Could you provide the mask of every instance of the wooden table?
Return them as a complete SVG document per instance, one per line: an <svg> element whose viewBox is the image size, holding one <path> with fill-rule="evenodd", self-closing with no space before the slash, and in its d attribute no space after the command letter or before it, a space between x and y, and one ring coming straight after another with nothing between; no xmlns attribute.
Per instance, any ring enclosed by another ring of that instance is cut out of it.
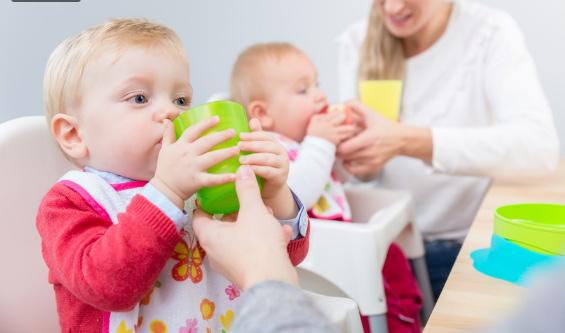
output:
<svg viewBox="0 0 565 333"><path fill-rule="evenodd" d="M494 181L487 193L481 205L444 288L423 332L453 332L474 330L495 320L514 309L519 303L526 289L506 281L498 279L483 274L472 268L473 261L470 257L471 252L478 249L489 247L493 229L494 210L501 205L518 203L537 202L565 204L565 159L562 159L557 171L544 177L512 179L501 179Z"/></svg>

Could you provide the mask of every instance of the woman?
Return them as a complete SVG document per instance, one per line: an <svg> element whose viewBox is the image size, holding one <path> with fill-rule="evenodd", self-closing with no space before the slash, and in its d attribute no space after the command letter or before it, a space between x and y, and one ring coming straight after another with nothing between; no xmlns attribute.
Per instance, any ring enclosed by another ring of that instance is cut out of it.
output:
<svg viewBox="0 0 565 333"><path fill-rule="evenodd" d="M546 172L555 168L558 162L559 144L550 108L540 85L532 58L527 50L523 36L514 20L505 13L474 2L433 0L376 0L372 6L369 19L356 23L339 36L340 50L340 96L343 100L357 97L358 81L370 79L402 79L404 84L400 115L401 122L392 122L357 101L350 101L349 105L364 120L365 130L341 145L338 151L348 171L365 179L372 175L376 186L411 191L414 197L419 227L425 238L426 258L434 295L437 299L492 178L501 175L520 175Z"/></svg>

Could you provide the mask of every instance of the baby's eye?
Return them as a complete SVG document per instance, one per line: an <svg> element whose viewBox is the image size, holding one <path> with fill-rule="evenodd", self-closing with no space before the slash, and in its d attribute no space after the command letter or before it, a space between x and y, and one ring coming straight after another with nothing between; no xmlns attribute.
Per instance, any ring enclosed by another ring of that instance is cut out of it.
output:
<svg viewBox="0 0 565 333"><path fill-rule="evenodd" d="M175 99L173 103L174 103L180 106L187 106L188 102L187 104L187 99L183 97L177 99Z"/></svg>
<svg viewBox="0 0 565 333"><path fill-rule="evenodd" d="M306 88L301 88L303 89L299 89L298 92L300 94L306 94L307 90Z"/></svg>
<svg viewBox="0 0 565 333"><path fill-rule="evenodd" d="M135 96L127 100L133 102L137 104L142 104L147 103L147 100L145 96L140 94Z"/></svg>

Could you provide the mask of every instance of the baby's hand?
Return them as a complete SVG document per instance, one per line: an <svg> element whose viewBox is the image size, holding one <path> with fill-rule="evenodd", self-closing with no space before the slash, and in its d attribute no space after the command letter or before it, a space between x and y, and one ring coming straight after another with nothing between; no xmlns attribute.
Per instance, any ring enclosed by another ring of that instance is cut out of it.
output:
<svg viewBox="0 0 565 333"><path fill-rule="evenodd" d="M342 112L329 112L331 113L318 114L314 115L310 120L307 130L307 135L311 135L323 138L336 145L347 139L353 135L355 130L355 126L344 124L346 118L346 114Z"/></svg>
<svg viewBox="0 0 565 333"><path fill-rule="evenodd" d="M251 119L249 122L251 133L240 133L240 139L239 146L242 151L254 153L241 156L239 160L241 164L246 164L251 166L255 174L263 179L263 184L262 195L263 199L269 199L275 197L286 185L289 169L289 158L287 152L279 141L271 135L262 131L261 125L257 119Z"/></svg>
<svg viewBox="0 0 565 333"><path fill-rule="evenodd" d="M194 124L184 131L177 141L176 138L173 123L166 119L161 151L159 152L155 175L149 182L172 201L178 208L183 209L185 200L192 196L195 192L204 187L219 185L235 181L235 174L231 173L221 174L207 174L207 169L226 159L236 156L239 152L239 146L210 151L213 147L234 137L236 130L230 129L200 137L205 131L219 124L219 117L212 117Z"/></svg>

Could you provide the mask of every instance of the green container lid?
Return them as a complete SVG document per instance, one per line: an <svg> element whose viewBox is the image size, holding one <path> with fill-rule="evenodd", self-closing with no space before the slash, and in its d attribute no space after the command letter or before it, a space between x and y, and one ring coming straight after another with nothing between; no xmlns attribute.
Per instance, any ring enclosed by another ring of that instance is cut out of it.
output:
<svg viewBox="0 0 565 333"><path fill-rule="evenodd" d="M497 208L494 215L494 234L499 236L527 249L541 254L558 255L562 256L565 255L565 205L537 203L527 203L502 206Z"/></svg>

